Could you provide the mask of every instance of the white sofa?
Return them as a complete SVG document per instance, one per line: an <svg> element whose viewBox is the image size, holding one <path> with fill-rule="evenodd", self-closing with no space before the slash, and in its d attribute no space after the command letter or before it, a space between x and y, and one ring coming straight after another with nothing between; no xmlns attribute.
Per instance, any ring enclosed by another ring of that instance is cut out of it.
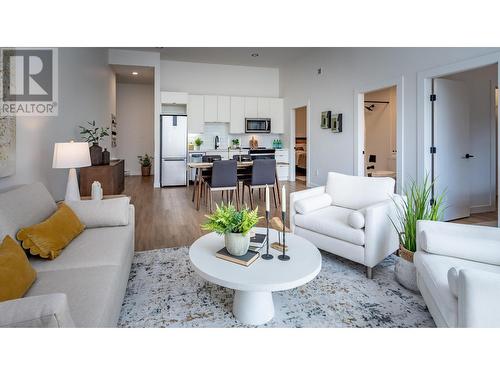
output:
<svg viewBox="0 0 500 375"><path fill-rule="evenodd" d="M367 277L372 278L372 268L398 249L398 239L397 234L390 221L389 216L395 214L395 206L391 198L395 198L394 189L395 181L391 178L378 178L351 176L330 172L325 186L292 193L290 197L290 227L294 233L309 240L321 249L362 264L367 267Z"/></svg>
<svg viewBox="0 0 500 375"><path fill-rule="evenodd" d="M417 272L417 283L420 291L437 326L442 327L500 327L500 229L498 228L429 221L418 221L417 226L417 250L414 257L414 261Z"/></svg>
<svg viewBox="0 0 500 375"><path fill-rule="evenodd" d="M37 272L37 279L29 290L24 298L0 303L0 327L116 327L127 284L134 251L134 207L130 204L128 225L87 229L71 242L55 260L46 260L30 256L30 262ZM0 194L0 240L7 234L13 238L21 227L29 226L42 221L51 215L56 210L56 203L42 183L29 184Z"/></svg>

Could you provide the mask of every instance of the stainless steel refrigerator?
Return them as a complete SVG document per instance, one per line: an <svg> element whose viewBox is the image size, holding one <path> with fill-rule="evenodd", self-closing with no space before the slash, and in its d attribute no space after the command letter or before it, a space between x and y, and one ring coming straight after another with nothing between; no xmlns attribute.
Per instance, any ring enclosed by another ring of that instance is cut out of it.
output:
<svg viewBox="0 0 500 375"><path fill-rule="evenodd" d="M187 151L187 117L178 115L161 115L161 186L173 186L186 185L186 179L187 173L186 169Z"/></svg>

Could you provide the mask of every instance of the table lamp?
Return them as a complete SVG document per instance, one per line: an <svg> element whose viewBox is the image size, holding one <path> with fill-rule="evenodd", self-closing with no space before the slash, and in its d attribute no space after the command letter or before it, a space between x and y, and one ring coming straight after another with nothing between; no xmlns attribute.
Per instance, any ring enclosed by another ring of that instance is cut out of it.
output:
<svg viewBox="0 0 500 375"><path fill-rule="evenodd" d="M55 143L53 159L53 168L65 168L69 169L68 179L65 198L66 201L71 201L80 200L80 196L76 172L76 168L86 167L91 165L89 147L87 142L77 142L71 141L64 143Z"/></svg>

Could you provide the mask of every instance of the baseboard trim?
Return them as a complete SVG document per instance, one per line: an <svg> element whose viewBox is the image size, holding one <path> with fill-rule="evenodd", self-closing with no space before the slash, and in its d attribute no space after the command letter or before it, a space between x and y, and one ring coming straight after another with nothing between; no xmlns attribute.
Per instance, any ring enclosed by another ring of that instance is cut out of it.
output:
<svg viewBox="0 0 500 375"><path fill-rule="evenodd" d="M494 206L490 205L481 205L479 206L474 206L470 207L470 210L471 214L477 214L490 212L494 212L496 209Z"/></svg>

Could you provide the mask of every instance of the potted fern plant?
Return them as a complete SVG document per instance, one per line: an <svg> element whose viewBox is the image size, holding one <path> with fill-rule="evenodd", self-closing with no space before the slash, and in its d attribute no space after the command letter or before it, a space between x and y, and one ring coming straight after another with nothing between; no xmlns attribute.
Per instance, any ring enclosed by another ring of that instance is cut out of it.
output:
<svg viewBox="0 0 500 375"><path fill-rule="evenodd" d="M430 201L434 181L430 181L427 175L422 184L417 184L413 179L404 191L405 197L401 199L393 198L393 201L396 207L396 213L395 218L389 218L398 234L400 246L395 266L395 275L398 282L406 288L414 291L418 291L415 266L413 263L413 256L416 250L416 226L418 220L427 220L438 221L442 219L444 209L443 205L444 193L440 194L435 197L433 204Z"/></svg>
<svg viewBox="0 0 500 375"><path fill-rule="evenodd" d="M217 205L214 213L210 215L206 215L207 221L201 226L203 230L212 231L224 236L226 249L231 254L235 256L242 256L247 253L250 243L250 230L256 225L260 219L258 215L258 209L252 210L245 208L238 211L232 204L224 205L222 202L221 207Z"/></svg>
<svg viewBox="0 0 500 375"><path fill-rule="evenodd" d="M198 150L200 150L201 145L203 144L203 140L199 137L197 137L194 141L195 145L195 149Z"/></svg>
<svg viewBox="0 0 500 375"><path fill-rule="evenodd" d="M143 156L138 156L139 163L141 164L141 172L142 176L150 176L151 172L151 168L152 162L153 157L149 156L147 153Z"/></svg>

